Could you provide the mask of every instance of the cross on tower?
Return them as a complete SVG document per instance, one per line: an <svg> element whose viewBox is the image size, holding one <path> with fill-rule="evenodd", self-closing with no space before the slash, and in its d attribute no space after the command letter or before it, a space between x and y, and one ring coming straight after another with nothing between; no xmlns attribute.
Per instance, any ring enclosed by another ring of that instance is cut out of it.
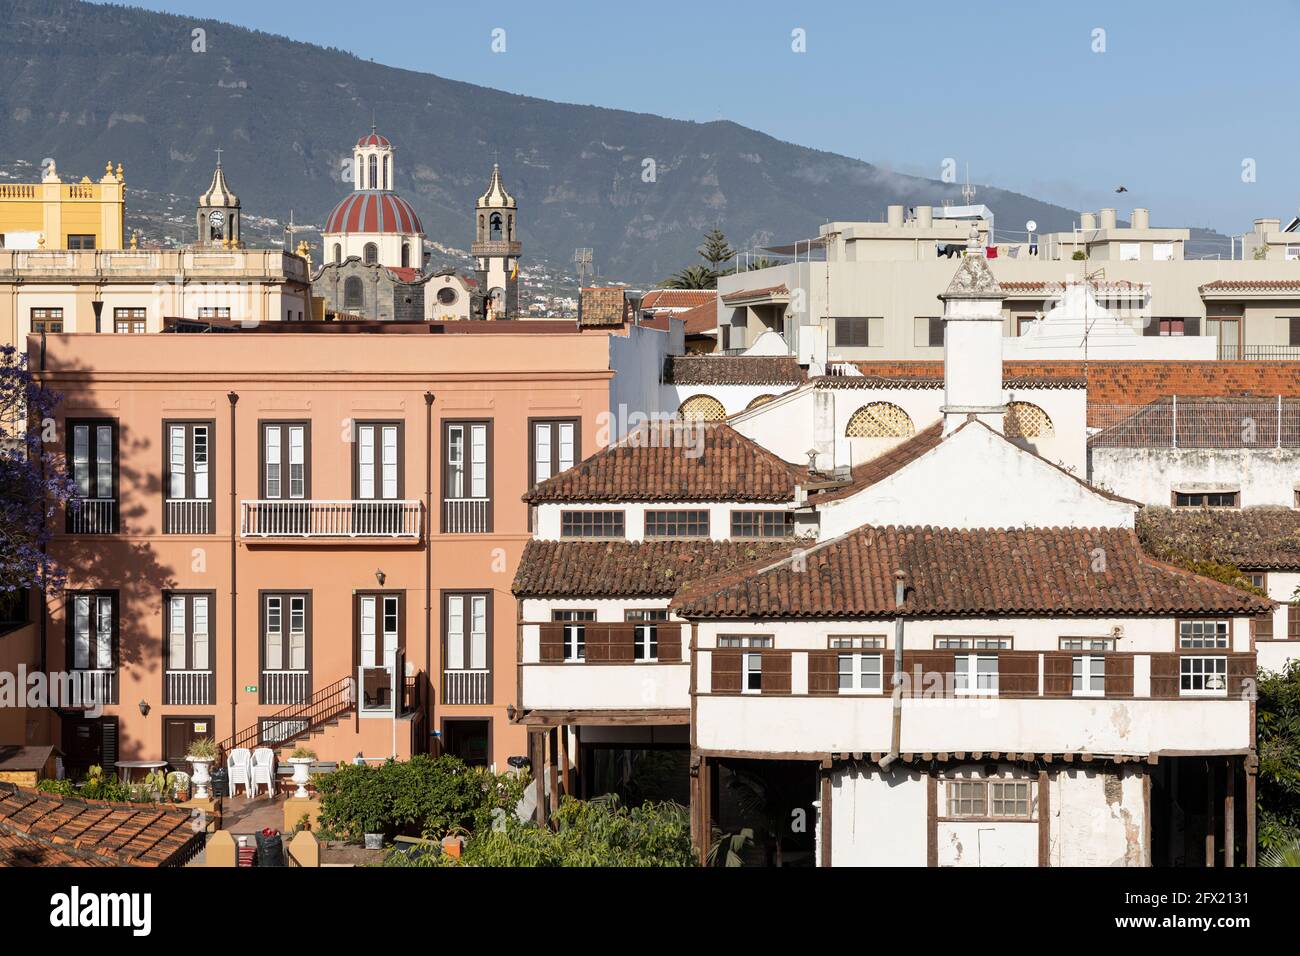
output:
<svg viewBox="0 0 1300 956"><path fill-rule="evenodd" d="M215 150L217 158L217 165L220 166L221 164L221 155L224 149L219 147Z"/></svg>

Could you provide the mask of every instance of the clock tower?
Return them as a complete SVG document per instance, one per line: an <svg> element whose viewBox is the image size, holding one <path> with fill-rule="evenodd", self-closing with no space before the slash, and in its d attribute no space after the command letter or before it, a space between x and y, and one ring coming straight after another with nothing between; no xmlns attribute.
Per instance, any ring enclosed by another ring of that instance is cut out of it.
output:
<svg viewBox="0 0 1300 956"><path fill-rule="evenodd" d="M217 150L217 162L210 185L205 193L199 197L197 212L197 245L237 247L241 245L240 232L240 203L238 197L228 188L220 158L221 150Z"/></svg>

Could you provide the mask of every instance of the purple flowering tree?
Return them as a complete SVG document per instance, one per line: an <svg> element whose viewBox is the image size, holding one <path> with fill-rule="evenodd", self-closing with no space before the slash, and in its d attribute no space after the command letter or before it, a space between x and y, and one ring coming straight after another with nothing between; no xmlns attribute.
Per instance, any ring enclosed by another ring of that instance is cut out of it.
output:
<svg viewBox="0 0 1300 956"><path fill-rule="evenodd" d="M59 444L54 415L60 397L37 384L28 367L26 355L10 345L0 346L0 601L23 589L58 590L66 580L63 571L47 553L55 511L76 494L74 484L58 451Z"/></svg>

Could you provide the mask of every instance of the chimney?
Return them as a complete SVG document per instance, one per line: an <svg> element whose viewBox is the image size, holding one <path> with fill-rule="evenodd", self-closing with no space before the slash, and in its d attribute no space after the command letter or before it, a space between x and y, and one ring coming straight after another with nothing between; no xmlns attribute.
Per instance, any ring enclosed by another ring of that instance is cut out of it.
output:
<svg viewBox="0 0 1300 956"><path fill-rule="evenodd" d="M1135 208L1132 213L1131 222L1131 228L1144 230L1150 228L1149 210L1145 208Z"/></svg>
<svg viewBox="0 0 1300 956"><path fill-rule="evenodd" d="M933 207L929 205L916 206L916 223L921 228L927 229L932 227L933 223Z"/></svg>
<svg viewBox="0 0 1300 956"><path fill-rule="evenodd" d="M1259 235L1264 235L1270 232L1276 232L1280 230L1280 219L1259 218L1254 220L1254 232Z"/></svg>
<svg viewBox="0 0 1300 956"><path fill-rule="evenodd" d="M1089 231L1097 229L1097 219L1096 215L1090 212L1085 212L1080 214L1080 226L1081 230Z"/></svg>
<svg viewBox="0 0 1300 956"><path fill-rule="evenodd" d="M944 304L944 424L944 435L954 432L970 415L977 415L1000 432L1006 408L1003 387L1002 350L1003 325L1002 310L1003 293L986 260L977 227L972 224L966 253L946 291L939 296Z"/></svg>
<svg viewBox="0 0 1300 956"><path fill-rule="evenodd" d="M1116 210L1113 208L1104 208L1100 210L1100 228L1104 230L1112 230L1116 228L1117 224Z"/></svg>
<svg viewBox="0 0 1300 956"><path fill-rule="evenodd" d="M904 205L889 205L887 209L887 222L890 227L901 227L904 223Z"/></svg>

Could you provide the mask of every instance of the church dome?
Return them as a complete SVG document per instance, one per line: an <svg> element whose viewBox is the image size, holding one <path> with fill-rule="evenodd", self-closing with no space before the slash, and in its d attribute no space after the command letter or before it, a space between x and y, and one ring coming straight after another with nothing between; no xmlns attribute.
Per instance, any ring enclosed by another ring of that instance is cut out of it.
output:
<svg viewBox="0 0 1300 956"><path fill-rule="evenodd" d="M375 132L372 126L372 131L359 139L356 145L358 148L371 147L391 148L391 142L385 137Z"/></svg>
<svg viewBox="0 0 1300 956"><path fill-rule="evenodd" d="M208 188L199 198L199 207L236 207L240 205L238 198L228 186L219 158L213 174L211 183Z"/></svg>
<svg viewBox="0 0 1300 956"><path fill-rule="evenodd" d="M341 200L328 216L323 229L323 234L358 233L423 234L423 227L412 206L405 200L394 193L378 190L356 190Z"/></svg>

